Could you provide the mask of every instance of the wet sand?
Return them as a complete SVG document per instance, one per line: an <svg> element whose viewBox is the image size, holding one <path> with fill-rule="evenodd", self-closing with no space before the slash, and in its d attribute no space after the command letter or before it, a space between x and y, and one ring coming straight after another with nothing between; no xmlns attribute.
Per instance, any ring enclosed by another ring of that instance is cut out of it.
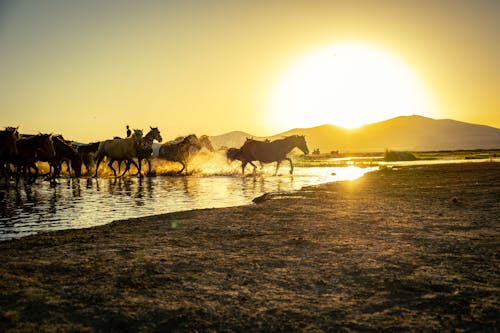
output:
<svg viewBox="0 0 500 333"><path fill-rule="evenodd" d="M370 173L358 180L309 187L297 192L268 194L253 205L228 208L198 210L120 221L102 227L48 233L0 243L0 331L5 332L159 332L226 331L230 332L277 331L289 332L350 331L380 330L385 331L500 331L500 163L465 163L459 164L407 167Z"/></svg>

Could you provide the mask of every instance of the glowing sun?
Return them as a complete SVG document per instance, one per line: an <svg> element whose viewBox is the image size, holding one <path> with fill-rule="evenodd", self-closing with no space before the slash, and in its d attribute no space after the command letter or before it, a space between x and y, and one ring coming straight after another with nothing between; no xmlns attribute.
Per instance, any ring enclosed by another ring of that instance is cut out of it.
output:
<svg viewBox="0 0 500 333"><path fill-rule="evenodd" d="M349 128L354 128L370 123L385 120L396 116L417 114L431 117L434 112L432 103L417 75L403 62L377 48L360 44L341 44L314 52L296 63L280 79L271 97L269 114L273 125L282 129L290 129L296 127L309 127L327 123Z"/></svg>

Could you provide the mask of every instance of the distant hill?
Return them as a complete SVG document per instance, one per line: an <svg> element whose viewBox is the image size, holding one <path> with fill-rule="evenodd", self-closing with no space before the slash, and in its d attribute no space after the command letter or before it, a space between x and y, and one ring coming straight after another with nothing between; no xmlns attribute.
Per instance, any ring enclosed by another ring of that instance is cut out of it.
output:
<svg viewBox="0 0 500 333"><path fill-rule="evenodd" d="M267 138L272 139L295 134L305 135L310 150L319 148L321 152L328 152L336 150L343 152L368 151L382 151L386 149L396 150L425 151L471 149L500 149L500 129L488 126L468 123L447 119L433 119L414 115L412 116L402 116L364 126L358 129L350 130L331 125L325 125L309 128L296 128ZM235 131L226 134L209 137L215 147L240 147L248 136L258 139L262 139L243 132Z"/></svg>
<svg viewBox="0 0 500 333"><path fill-rule="evenodd" d="M215 149L219 149L222 147L241 147L247 138L253 138L258 140L262 140L266 138L264 138L255 136L251 134L245 132L239 131L233 131L228 133L220 135L214 136L209 136L210 141Z"/></svg>

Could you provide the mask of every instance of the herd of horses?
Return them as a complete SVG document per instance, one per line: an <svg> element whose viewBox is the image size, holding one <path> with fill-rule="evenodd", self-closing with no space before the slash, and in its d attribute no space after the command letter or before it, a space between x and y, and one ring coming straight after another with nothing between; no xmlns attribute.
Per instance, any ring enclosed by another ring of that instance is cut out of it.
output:
<svg viewBox="0 0 500 333"><path fill-rule="evenodd" d="M154 141L161 143L162 139L160 132L157 127L151 127L147 134L143 136L143 131L134 129L127 138L116 137L105 141L86 144L78 144L65 140L62 135L43 134L31 135L20 134L17 127L8 127L0 133L0 175L7 183L10 178L15 178L17 184L22 177L26 183L33 183L40 174L37 162L47 162L50 168L47 178L52 181L59 177L64 163L71 176L80 177L84 166L87 174L91 174L94 169L93 176L98 177L99 166L105 159L115 178L122 177L130 170L130 166L134 165L139 176L143 177L142 166L143 162L148 163L147 175L151 175L151 160L153 156L153 145ZM230 148L225 151L228 161L240 160L243 175L246 165L250 163L254 168L255 173L256 165L252 162L268 163L277 162L275 175L283 159L290 162L290 174L294 173L292 160L286 155L295 148L299 148L305 155L309 152L304 136L294 135L272 141L267 140L263 141L249 139L239 148ZM185 137L180 137L175 140L161 144L157 155L159 159L181 163L182 168L176 173L187 172L187 166L191 158L204 147L211 152L215 151L208 137L191 134ZM126 163L124 171L120 172L122 163ZM114 167L116 162L118 170Z"/></svg>

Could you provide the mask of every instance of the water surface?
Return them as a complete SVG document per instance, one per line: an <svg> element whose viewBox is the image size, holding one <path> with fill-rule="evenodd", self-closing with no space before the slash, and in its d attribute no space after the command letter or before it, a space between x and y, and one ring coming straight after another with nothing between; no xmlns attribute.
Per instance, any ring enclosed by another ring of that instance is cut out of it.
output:
<svg viewBox="0 0 500 333"><path fill-rule="evenodd" d="M374 168L341 167L295 168L293 177L288 174L274 176L266 173L255 176L217 175L199 175L172 177L163 176L142 178L106 179L83 178L79 179L60 179L56 186L52 186L47 182L40 179L33 185L21 185L17 188L13 186L0 188L0 193L3 197L0 204L0 240L17 238L44 231L66 229L83 228L106 224L116 220L186 210L205 208L237 206L251 203L252 199L267 192L294 191L306 186L335 181L355 179Z"/></svg>

